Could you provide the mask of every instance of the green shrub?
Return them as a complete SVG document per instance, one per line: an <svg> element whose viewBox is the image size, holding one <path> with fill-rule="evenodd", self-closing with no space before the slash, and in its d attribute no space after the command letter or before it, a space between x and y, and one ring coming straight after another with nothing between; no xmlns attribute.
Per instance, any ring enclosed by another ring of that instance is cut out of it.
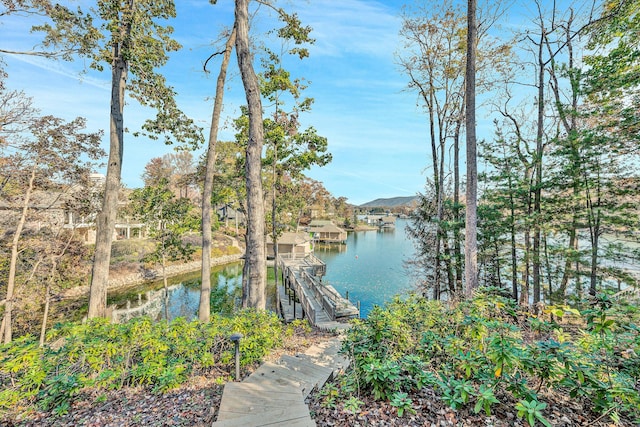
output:
<svg viewBox="0 0 640 427"><path fill-rule="evenodd" d="M274 314L252 310L243 310L233 317L213 316L209 323L191 322L179 318L169 323L154 323L147 317L137 318L123 324L111 324L103 319L93 319L85 323L67 323L52 329L48 335L48 342L55 342L60 345L40 348L35 337L26 336L0 348L0 416L8 410L36 404L57 414L65 414L77 394L84 388L115 389L130 385L142 385L159 394L180 385L192 374L206 373L214 366L219 370L231 372L233 367L233 344L228 337L237 331L243 335L240 345L242 367L257 363L274 348L281 345L288 330Z"/></svg>
<svg viewBox="0 0 640 427"><path fill-rule="evenodd" d="M405 300L396 299L383 308L374 308L368 318L355 322L343 345L343 350L352 357L351 369L341 380L340 393L343 399L369 392L374 398L388 400L395 407L409 410L408 393L427 387L433 388L454 410L471 404L475 413L482 411L489 415L494 404L511 404L530 425L547 422L543 413L546 407L538 395L542 388L553 388L576 399L602 416L609 416L614 422L623 416L635 423L639 422L640 393L636 386L640 378L640 334L638 309L611 301L605 294L592 300L590 308L581 312L566 306L554 308L550 321L530 316L519 312L516 303L495 288L480 290L472 300L450 305L438 302L429 302L418 296L410 296ZM574 336L563 331L558 323L569 312L574 319L584 319L585 328Z"/></svg>

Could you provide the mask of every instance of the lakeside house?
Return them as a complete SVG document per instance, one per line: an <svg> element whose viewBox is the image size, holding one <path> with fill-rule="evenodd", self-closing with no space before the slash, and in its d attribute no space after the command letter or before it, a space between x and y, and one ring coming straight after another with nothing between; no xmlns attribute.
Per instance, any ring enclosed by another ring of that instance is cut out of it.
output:
<svg viewBox="0 0 640 427"><path fill-rule="evenodd" d="M394 228L395 226L396 217L394 216L388 215L380 218L378 222L378 226L384 228Z"/></svg>
<svg viewBox="0 0 640 427"><path fill-rule="evenodd" d="M300 232L284 232L277 240L278 254L282 255L285 254L291 254L302 257L306 256L312 253L312 238L308 233ZM272 235L267 235L267 257L274 258L275 254L274 249L274 244Z"/></svg>
<svg viewBox="0 0 640 427"><path fill-rule="evenodd" d="M313 239L320 242L335 243L345 243L347 239L347 231L335 225L332 221L322 220L313 220L309 225L309 231L313 237Z"/></svg>
<svg viewBox="0 0 640 427"><path fill-rule="evenodd" d="M385 228L391 228L395 227L396 217L392 215L382 214L376 215L378 214L370 214L363 217L363 220L369 225Z"/></svg>

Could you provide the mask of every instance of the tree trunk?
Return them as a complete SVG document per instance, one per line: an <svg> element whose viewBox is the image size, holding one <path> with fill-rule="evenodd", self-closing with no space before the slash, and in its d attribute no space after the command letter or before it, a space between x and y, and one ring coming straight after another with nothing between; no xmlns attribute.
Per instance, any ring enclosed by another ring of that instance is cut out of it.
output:
<svg viewBox="0 0 640 427"><path fill-rule="evenodd" d="M276 198L277 196L277 184L278 180L277 173L277 143L274 142L274 156L273 179L273 189L272 212L272 235L274 255L274 275L275 285L276 291L278 286L278 237L276 216L277 212ZM292 251L293 254L293 248Z"/></svg>
<svg viewBox="0 0 640 427"><path fill-rule="evenodd" d="M51 285L47 284L45 291L45 302L43 318L41 326L39 345L41 347L44 345L46 332L46 328L47 324L50 305L50 301Z"/></svg>
<svg viewBox="0 0 640 427"><path fill-rule="evenodd" d="M471 297L478 284L477 249L477 158L475 109L476 105L475 92L475 81L476 67L475 69L477 32L476 16L477 0L468 0L467 22L468 26L467 42L466 81L465 93L466 101L466 146L467 168L466 203L465 238L465 278L466 284L465 293L467 298Z"/></svg>
<svg viewBox="0 0 640 427"><path fill-rule="evenodd" d="M541 289L541 269L540 254L541 232L540 221L542 220L541 215L542 172L543 143L544 99L544 86L545 64L543 57L544 38L545 32L544 28L541 28L541 38L538 53L538 75L537 124L536 145L535 168L534 207L533 260L532 264L533 282L533 303L535 308L540 301Z"/></svg>
<svg viewBox="0 0 640 427"><path fill-rule="evenodd" d="M430 134L430 139L432 156L434 187L437 206L439 206L440 189L439 188L439 175L438 154L436 142L435 131L436 125L434 115L434 102L433 85L431 81L429 87L430 87L427 104L429 112ZM436 226L436 235L434 253L434 273L433 296L433 300L440 300L441 288L440 279L441 275L440 266L440 247L441 239L439 217Z"/></svg>
<svg viewBox="0 0 640 427"><path fill-rule="evenodd" d="M246 261L249 272L246 294L243 294L243 307L250 307L260 309L266 309L266 298L265 294L266 280L266 260L264 224L265 219L262 183L261 178L261 159L264 136L262 113L261 94L257 77L253 68L251 54L249 48L248 21L248 6L249 0L236 0L235 6L237 39L236 40L236 49L239 67L245 91L248 106L249 126L249 138L246 153L246 159L247 219L247 240Z"/></svg>
<svg viewBox="0 0 640 427"><path fill-rule="evenodd" d="M600 192L599 183L596 191L596 206L594 207L593 201L589 194L587 196L587 204L589 219L589 227L591 242L591 254L590 277L589 296L595 296L597 291L597 281L598 259L599 239L601 232L600 226L601 222L600 211L599 207L600 203Z"/></svg>
<svg viewBox="0 0 640 427"><path fill-rule="evenodd" d="M524 233L525 249L523 259L524 266L523 271L522 286L520 298L520 305L525 306L529 306L529 288L530 266L531 242L531 238L528 225ZM530 216L530 209L528 209L528 216Z"/></svg>
<svg viewBox="0 0 640 427"><path fill-rule="evenodd" d="M114 60L112 67L111 103L110 122L110 148L102 207L96 219L96 240L89 299L88 318L105 317L106 313L107 293L112 242L112 238L115 228L118 204L118 195L121 183L121 171L123 158L124 132L123 116L124 96L128 71L128 64L121 54L117 44L113 49Z"/></svg>
<svg viewBox="0 0 640 427"><path fill-rule="evenodd" d="M224 54L217 80L215 97L208 142L202 200L202 253L201 286L198 315L200 322L208 322L210 319L211 271L212 214L213 208L211 199L212 195L215 170L217 137L224 96L224 88L229 61L236 37L236 31L234 27L226 43Z"/></svg>
<svg viewBox="0 0 640 427"><path fill-rule="evenodd" d="M571 276L575 274L571 273L573 255L577 254L577 215L574 206L572 216L572 223L571 228L569 231L569 248L570 254L566 257L563 274L558 290L554 299L559 302L563 302L565 301L567 285ZM576 190L574 188L574 195L576 194Z"/></svg>
<svg viewBox="0 0 640 427"><path fill-rule="evenodd" d="M21 214L12 240L9 273L7 281L7 290L5 302L5 310L2 323L2 329L0 329L0 338L3 338L3 342L8 345L12 340L12 313L15 288L15 281L17 266L18 252L18 246L21 235L26 219L31 197L33 191L36 174L37 164L34 164L26 191Z"/></svg>
<svg viewBox="0 0 640 427"><path fill-rule="evenodd" d="M512 281L512 296L514 301L518 302L518 292L517 269L517 259L516 236L516 228L515 205L513 194L513 187L511 177L509 174L509 193L510 215L510 228L511 250L511 265L512 273L511 277Z"/></svg>
<svg viewBox="0 0 640 427"><path fill-rule="evenodd" d="M456 286L456 292L462 294L463 290L463 286L462 283L463 279L462 264L463 266L462 248L460 234L460 225L461 221L460 208L460 172L459 168L460 160L460 130L462 121L458 120L454 137L454 220L455 224L453 233L454 243L455 276Z"/></svg>

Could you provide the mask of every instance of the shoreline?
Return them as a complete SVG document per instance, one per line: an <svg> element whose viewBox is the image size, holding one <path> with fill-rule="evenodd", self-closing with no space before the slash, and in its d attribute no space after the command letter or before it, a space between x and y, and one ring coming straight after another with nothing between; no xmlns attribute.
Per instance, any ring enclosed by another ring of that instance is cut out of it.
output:
<svg viewBox="0 0 640 427"><path fill-rule="evenodd" d="M116 277L110 277L108 285L107 292L122 291L134 287L157 281L162 279L162 267L147 269L140 265L138 271L127 274L119 275ZM202 264L202 260L194 260L194 261L166 266L165 270L168 278L184 274L195 272L201 269ZM83 285L63 291L62 299L76 299L89 296L90 285ZM241 253L211 258L211 267L223 265L241 261L244 257L244 252Z"/></svg>

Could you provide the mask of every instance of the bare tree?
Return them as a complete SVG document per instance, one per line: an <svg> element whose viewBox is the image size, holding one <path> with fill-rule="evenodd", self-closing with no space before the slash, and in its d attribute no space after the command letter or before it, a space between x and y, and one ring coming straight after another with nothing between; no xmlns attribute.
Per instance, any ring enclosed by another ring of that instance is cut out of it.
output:
<svg viewBox="0 0 640 427"><path fill-rule="evenodd" d="M467 171L465 237L465 294L469 298L478 285L477 248L477 159L476 136L476 100L475 96L477 33L476 14L477 0L468 0L467 21L468 25L467 40L466 85L465 97L466 101L465 109L466 113L466 143Z"/></svg>
<svg viewBox="0 0 640 427"><path fill-rule="evenodd" d="M262 149L264 141L261 94L258 79L253 67L248 34L249 21L248 6L249 0L236 0L235 7L235 18L237 35L236 42L236 51L248 106L249 130L246 159L247 223L247 242L245 266L245 274L243 274L243 307L251 307L261 309L266 308L266 297L265 292L266 276L265 218L262 183L261 178Z"/></svg>
<svg viewBox="0 0 640 427"><path fill-rule="evenodd" d="M235 25L226 42L219 73L217 78L216 91L209 134L205 165L202 201L202 252L201 287L198 315L200 321L207 322L210 318L211 270L212 213L212 198L217 151L218 131L223 102L225 81L231 53L236 41L236 30Z"/></svg>

